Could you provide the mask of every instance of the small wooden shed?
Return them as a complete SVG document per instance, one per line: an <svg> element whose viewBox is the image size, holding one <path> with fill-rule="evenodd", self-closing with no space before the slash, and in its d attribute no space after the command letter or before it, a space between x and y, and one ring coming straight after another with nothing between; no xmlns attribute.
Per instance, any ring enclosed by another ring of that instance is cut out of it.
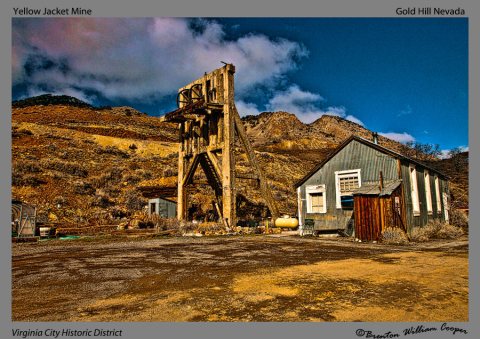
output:
<svg viewBox="0 0 480 339"><path fill-rule="evenodd" d="M355 237L363 241L378 241L386 227L398 228L407 233L405 222L405 209L401 186L402 180L393 180L393 181L382 183L377 182L369 183L364 183L362 187L353 192L354 202Z"/></svg>
<svg viewBox="0 0 480 339"><path fill-rule="evenodd" d="M149 215L156 214L163 218L176 218L176 213L177 207L175 202L167 199L158 197L158 198L149 199L148 207L148 211Z"/></svg>

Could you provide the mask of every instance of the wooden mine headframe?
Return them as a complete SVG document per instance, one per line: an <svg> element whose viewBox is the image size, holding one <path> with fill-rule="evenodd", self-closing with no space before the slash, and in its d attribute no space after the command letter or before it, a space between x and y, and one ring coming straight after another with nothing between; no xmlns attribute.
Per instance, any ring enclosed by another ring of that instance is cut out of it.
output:
<svg viewBox="0 0 480 339"><path fill-rule="evenodd" d="M214 205L224 224L228 228L236 225L236 179L252 179L257 180L262 194L273 218L278 217L278 211L264 176L259 166L234 102L234 79L235 67L231 63L226 65L211 72L179 89L177 99L178 109L165 115L165 121L179 123L179 135L178 190L177 215L179 220L185 220L187 216L187 207L188 201L187 186L194 185L193 178L199 164L205 173L208 183L213 189L215 196ZM250 175L240 175L235 172L234 144L236 135L243 147L253 171Z"/></svg>

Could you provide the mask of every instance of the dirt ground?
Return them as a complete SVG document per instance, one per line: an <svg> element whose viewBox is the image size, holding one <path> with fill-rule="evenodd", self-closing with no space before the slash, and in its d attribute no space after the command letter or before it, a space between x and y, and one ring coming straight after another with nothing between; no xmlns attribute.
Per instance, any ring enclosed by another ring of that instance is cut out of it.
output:
<svg viewBox="0 0 480 339"><path fill-rule="evenodd" d="M225 237L130 239L125 238L77 240L51 240L33 244L12 244L12 321L226 321L230 322L259 321L328 321L468 321L468 241L466 237L453 241L440 241L404 246L358 243L343 238L329 239L270 236L223 236Z"/></svg>

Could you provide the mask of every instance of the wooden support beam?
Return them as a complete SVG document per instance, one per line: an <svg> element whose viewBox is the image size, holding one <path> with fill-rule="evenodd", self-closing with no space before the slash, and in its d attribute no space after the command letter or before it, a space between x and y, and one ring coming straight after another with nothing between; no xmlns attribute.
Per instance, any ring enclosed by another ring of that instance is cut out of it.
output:
<svg viewBox="0 0 480 339"><path fill-rule="evenodd" d="M181 221L186 219L187 211L187 193L183 184L184 177L185 173L185 164L186 166L185 152L183 148L183 140L181 140L179 149L178 164L177 192L177 219ZM183 128L183 124L181 124L180 130L184 129Z"/></svg>
<svg viewBox="0 0 480 339"><path fill-rule="evenodd" d="M223 116L223 138L224 144L222 152L222 173L223 195L223 219L227 229L236 226L236 212L235 171L234 173L235 163L234 153L235 123L234 84L233 79L234 69L233 65L226 65L223 74L223 91L224 95Z"/></svg>
<svg viewBox="0 0 480 339"><path fill-rule="evenodd" d="M240 140L243 145L249 161L253 168L255 173L258 177L260 182L260 188L262 195L265 200L274 220L279 217L279 214L277 206L274 200L267 182L258 163L245 131L243 124L237 110L235 106L233 106L234 111L234 115L235 127Z"/></svg>
<svg viewBox="0 0 480 339"><path fill-rule="evenodd" d="M200 164L211 186L214 190L216 195L222 195L222 185L221 178L218 174L214 167L214 166L208 157L205 153L202 153L200 159Z"/></svg>
<svg viewBox="0 0 480 339"><path fill-rule="evenodd" d="M194 184L203 185L210 185L208 181L209 180L194 180L193 182Z"/></svg>
<svg viewBox="0 0 480 339"><path fill-rule="evenodd" d="M207 149L206 152L207 156L212 164L215 170L216 174L218 178L221 178L221 173L222 173L219 166L218 161L215 155Z"/></svg>
<svg viewBox="0 0 480 339"><path fill-rule="evenodd" d="M239 179L255 180L259 180L259 179L258 175L250 173L236 173L236 178Z"/></svg>
<svg viewBox="0 0 480 339"><path fill-rule="evenodd" d="M194 158L192 162L187 170L182 182L182 186L184 187L190 183L191 183L195 172L198 166L200 158L201 157L197 154Z"/></svg>
<svg viewBox="0 0 480 339"><path fill-rule="evenodd" d="M218 153L222 151L223 147L223 142L221 143L210 146L207 147L207 151L208 151L212 153Z"/></svg>
<svg viewBox="0 0 480 339"><path fill-rule="evenodd" d="M206 105L207 109L221 111L223 108L223 104L217 103L209 103Z"/></svg>
<svg viewBox="0 0 480 339"><path fill-rule="evenodd" d="M220 220L223 220L223 214L220 208L218 201L213 201L213 203L217 212L219 216Z"/></svg>

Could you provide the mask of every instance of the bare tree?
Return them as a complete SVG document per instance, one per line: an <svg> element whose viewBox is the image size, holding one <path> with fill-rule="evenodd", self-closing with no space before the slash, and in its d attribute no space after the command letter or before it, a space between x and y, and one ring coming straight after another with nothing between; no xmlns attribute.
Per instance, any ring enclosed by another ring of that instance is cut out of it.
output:
<svg viewBox="0 0 480 339"><path fill-rule="evenodd" d="M448 152L449 157L453 160L453 163L456 171L459 172L463 166L464 164L464 160L462 156L461 158L462 149L459 147L455 147Z"/></svg>

